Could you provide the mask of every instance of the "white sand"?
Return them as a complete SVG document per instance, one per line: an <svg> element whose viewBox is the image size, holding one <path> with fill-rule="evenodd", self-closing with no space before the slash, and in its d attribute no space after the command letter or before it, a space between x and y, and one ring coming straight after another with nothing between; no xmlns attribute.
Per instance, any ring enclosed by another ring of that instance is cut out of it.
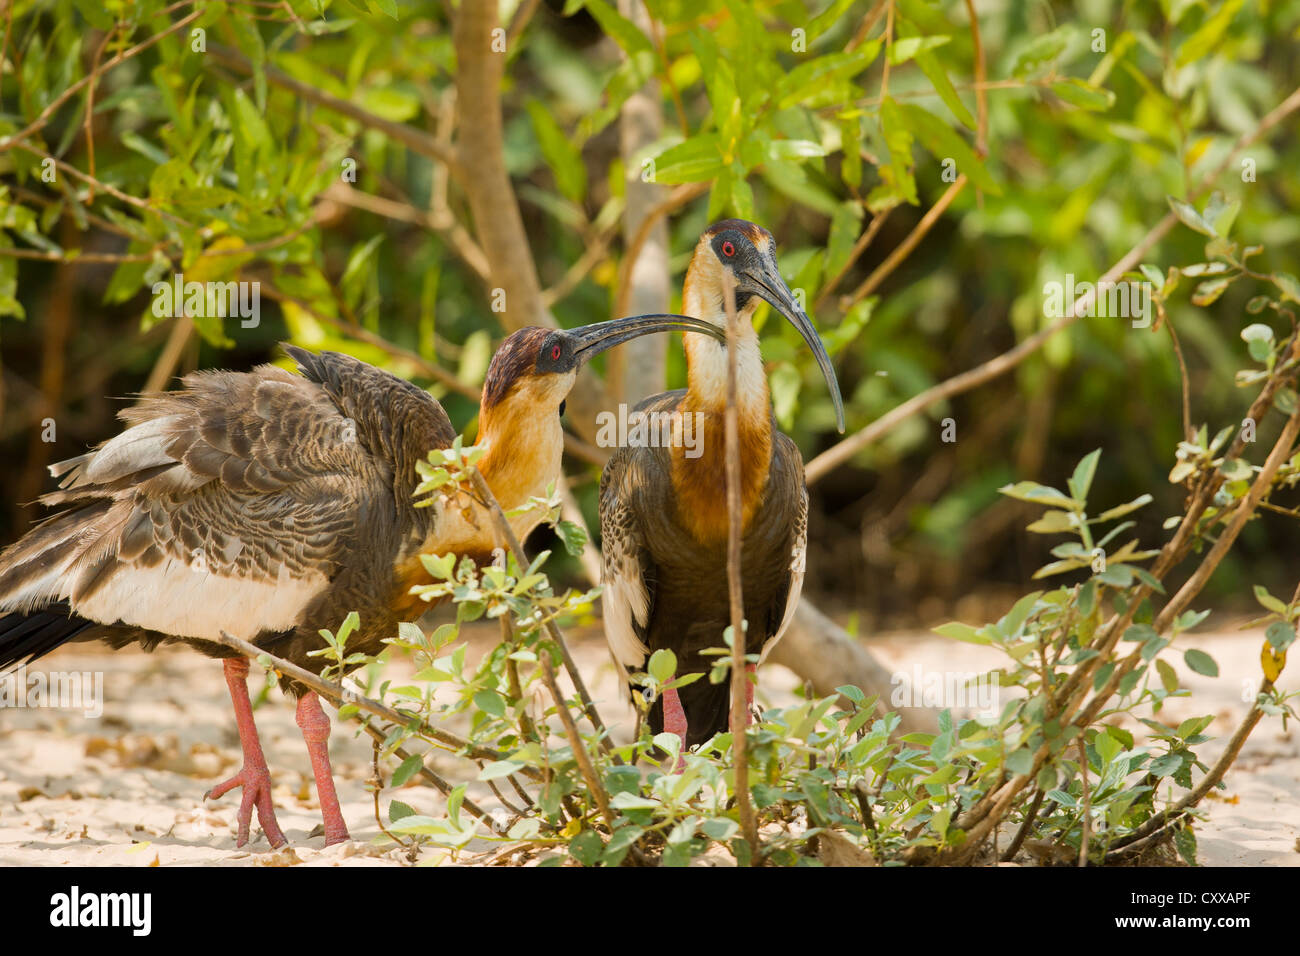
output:
<svg viewBox="0 0 1300 956"><path fill-rule="evenodd" d="M307 756L288 700L277 690L257 709L257 719L273 780L277 817L293 849L271 852L254 819L254 840L242 850L234 847L238 789L215 801L203 801L206 790L238 769L241 755L220 664L182 648L164 648L150 656L136 651L109 652L97 644L62 648L30 670L103 671L103 715L97 718L58 708L0 708L0 865L404 865L400 852L369 846L378 831L365 781L371 772L371 744L335 723L331 751L344 812L355 842L323 850L323 837L310 835L320 822ZM1247 743L1221 797L1202 804L1209 819L1196 827L1203 864L1300 866L1300 736L1266 717ZM1184 639L1179 645L1204 649L1220 663L1220 678L1203 678L1175 665L1195 697L1169 702L1163 721L1175 724L1189 715L1217 714L1208 732L1220 739L1203 747L1202 760L1212 761L1248 707L1241 699L1243 680L1253 687L1259 679L1260 633L1227 632ZM986 650L922 633L873 638L869 646L889 665L909 674L914 666L973 671L1001 663ZM575 657L611 720L631 723L601 638L590 633L574 640ZM759 701L784 703L798 679L775 665L763 671ZM443 799L426 785L410 784L398 797L423 812L440 814ZM449 757L437 766L446 775L465 779L474 769ZM425 861L452 862L444 853L425 853ZM256 673L249 683L255 697L264 679ZM1288 672L1282 684L1294 690L1298 678ZM393 791L384 791L380 805L386 810Z"/></svg>

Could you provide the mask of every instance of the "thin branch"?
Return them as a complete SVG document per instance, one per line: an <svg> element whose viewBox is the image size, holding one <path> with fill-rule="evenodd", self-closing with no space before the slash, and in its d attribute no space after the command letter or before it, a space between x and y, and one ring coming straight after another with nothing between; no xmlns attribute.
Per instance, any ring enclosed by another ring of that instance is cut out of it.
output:
<svg viewBox="0 0 1300 956"><path fill-rule="evenodd" d="M849 295L841 299L840 308L846 313L856 302L875 291L884 281L910 254L943 214L967 182L967 176L963 173L952 183L940 198L926 213L906 237L867 278L862 284Z"/></svg>
<svg viewBox="0 0 1300 956"><path fill-rule="evenodd" d="M507 835L507 828L479 807L467 796L462 796L462 807L489 826L494 832L503 837ZM422 761L417 773L447 797L455 790L454 785L426 765ZM387 744L387 736L376 728L368 720L362 722L363 729L381 746ZM398 759L405 761L413 755L399 745L393 752Z"/></svg>
<svg viewBox="0 0 1300 956"><path fill-rule="evenodd" d="M555 670L548 653L544 652L539 656L543 679L553 699L574 756L592 797L611 832L615 829L615 819L610 807L609 799L602 782L596 772L568 706L556 680Z"/></svg>
<svg viewBox="0 0 1300 956"><path fill-rule="evenodd" d="M723 270L723 297L727 318L727 366L725 420L725 455L726 503L728 515L727 575L732 637L730 687L730 723L732 732L736 801L743 835L750 847L749 866L759 863L760 846L756 819L749 792L747 738L746 728L749 717L746 706L749 676L745 661L747 642L744 618L743 586L741 565L743 510L741 491L737 366L740 330L735 301L735 286L730 272Z"/></svg>
<svg viewBox="0 0 1300 956"><path fill-rule="evenodd" d="M559 650L566 670L579 696L586 714L599 736L602 748L609 750L608 731L595 706L561 632L552 620L547 620L545 626L548 636ZM521 568L526 568L530 563L521 543L511 527L502 508L478 468L471 468L469 473L475 493L486 506L502 542L508 547Z"/></svg>
<svg viewBox="0 0 1300 956"><path fill-rule="evenodd" d="M846 261L836 275L830 279L819 294L814 306L814 311L819 310L824 303L865 250L875 239L894 207L889 207L876 214L856 242Z"/></svg>

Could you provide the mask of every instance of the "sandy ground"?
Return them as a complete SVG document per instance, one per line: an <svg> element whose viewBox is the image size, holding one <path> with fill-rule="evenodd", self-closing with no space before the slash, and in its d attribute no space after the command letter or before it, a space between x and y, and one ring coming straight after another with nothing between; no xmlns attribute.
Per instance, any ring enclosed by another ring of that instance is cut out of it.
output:
<svg viewBox="0 0 1300 956"><path fill-rule="evenodd" d="M276 690L256 711L273 782L277 815L292 848L273 853L254 822L254 840L242 850L234 847L238 790L216 801L204 801L205 791L240 768L240 750L220 665L182 648L165 648L149 655L133 651L111 653L91 645L61 649L28 671L102 672L102 715L87 715L77 708L0 706L0 865L404 865L399 853L370 845L378 830L365 780L372 774L370 741L336 725L330 746L343 807L354 841L324 850L309 763L288 701ZM1300 866L1300 734L1267 717L1255 730L1227 779L1227 791L1202 805L1209 819L1196 826L1202 863L1213 865ZM1220 664L1221 677L1204 678L1176 665L1193 699L1171 701L1161 719L1173 724L1188 716L1216 714L1208 732L1220 739L1203 747L1202 760L1213 761L1247 709L1241 689L1258 682L1260 634L1232 632L1185 638L1185 645L1209 651ZM983 649L924 634L898 634L871 640L869 647L891 668L910 675L914 667L974 672L1001 663ZM606 716L630 733L631 710L624 705L601 637L590 633L573 637L574 654ZM774 665L763 670L758 699L769 706L788 702L798 679L790 672ZM443 803L435 790L410 784L398 796L421 812L439 814ZM468 767L451 758L437 764L443 774L465 780ZM451 862L450 856L434 851L424 862ZM1298 678L1286 673L1282 686L1295 690ZM256 674L250 682L255 697L264 679ZM380 798L385 810L392 792Z"/></svg>

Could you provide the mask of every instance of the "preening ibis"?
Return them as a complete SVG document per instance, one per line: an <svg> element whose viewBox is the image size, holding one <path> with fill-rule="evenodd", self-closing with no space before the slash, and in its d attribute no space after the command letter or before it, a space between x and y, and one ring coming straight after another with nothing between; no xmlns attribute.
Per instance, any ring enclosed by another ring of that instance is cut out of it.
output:
<svg viewBox="0 0 1300 956"><path fill-rule="evenodd" d="M627 671L645 670L649 655L663 647L676 653L678 675L708 673L715 659L700 652L723 645L723 631L730 623L726 562L728 526L725 465L726 338L688 333L684 337L689 387L647 398L634 411L667 414L676 439L682 438L682 425L695 427L694 439L621 447L605 465L598 495L603 545L603 614L606 636L616 661ZM779 273L771 234L746 220L725 220L710 227L699 239L685 278L682 311L725 330L724 274L730 273L741 330L737 344L737 393L741 467L743 608L747 624L746 653L764 655L783 634L799 598L804 572L808 504L802 459L794 442L775 428L753 315L761 299L769 303L791 322L814 353L831 392L840 431L844 428L842 401L830 361L816 331ZM729 683L713 685L705 678L663 693L650 707L650 730L676 733L687 746L695 746L728 727ZM749 665L748 702L752 708L753 665Z"/></svg>
<svg viewBox="0 0 1300 956"><path fill-rule="evenodd" d="M495 544L490 516L454 508L416 508L411 495L419 482L416 465L432 449L449 447L457 434L441 404L418 387L346 355L286 347L302 375L269 364L245 373L214 371L190 374L179 391L149 395L121 414L127 429L88 453L50 467L61 488L40 500L63 509L0 554L0 672L37 657L68 641L103 640L116 647L181 641L223 661L243 750L243 767L209 796L243 786L237 842L247 842L253 807L272 846L287 842L274 816L269 777L246 688L247 660L213 641L224 630L318 674L326 661L307 652L324 646L318 629L337 627L350 611L359 611L361 624L347 648L375 654L400 621L416 619L428 606L409 591L430 581L418 555L455 553L487 561ZM560 477L562 445L561 408L583 362L614 345L645 334L676 328L718 332L695 318L655 315L614 320L567 331L525 327L508 337L492 358L482 395L477 442L487 448L477 467L505 509L521 507ZM327 744L330 724L315 694L289 681L320 798L327 845L349 838L332 781ZM535 508L511 519L521 539L542 519Z"/></svg>

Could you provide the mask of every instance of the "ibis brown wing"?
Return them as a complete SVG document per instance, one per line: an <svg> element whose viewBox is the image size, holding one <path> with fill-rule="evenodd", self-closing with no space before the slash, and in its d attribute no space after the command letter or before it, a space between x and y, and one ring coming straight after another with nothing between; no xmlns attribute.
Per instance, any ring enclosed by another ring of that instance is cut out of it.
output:
<svg viewBox="0 0 1300 956"><path fill-rule="evenodd" d="M661 648L671 649L677 657L679 674L708 672L716 658L704 652L723 645L723 632L729 623L725 541L705 544L695 539L680 518L671 477L671 451L665 448L629 447L616 450L602 474L600 501L603 565L603 613L606 636L615 657L625 669L642 669L648 655ZM783 632L801 590L808 507L801 456L791 439L776 432L763 496L746 530L742 545L742 570L748 653L763 654ZM726 728L726 685L712 685L706 677L680 689L690 724L691 744ZM670 393L642 403L641 410L670 411L682 393ZM652 727L658 711L651 710Z"/></svg>
<svg viewBox="0 0 1300 956"><path fill-rule="evenodd" d="M431 447L449 445L455 433L440 405L416 387L346 356L292 351L307 377L268 365L247 373L207 372L188 375L179 391L147 396L122 414L129 428L92 452L51 468L62 487L42 501L66 508L0 555L0 611L30 612L63 601L81 618L188 638L212 638L222 629L253 640L259 633L292 630L316 614L324 618L316 626L336 626L330 615L388 595L382 583L397 553L421 536L426 514L411 507L416 461Z"/></svg>

